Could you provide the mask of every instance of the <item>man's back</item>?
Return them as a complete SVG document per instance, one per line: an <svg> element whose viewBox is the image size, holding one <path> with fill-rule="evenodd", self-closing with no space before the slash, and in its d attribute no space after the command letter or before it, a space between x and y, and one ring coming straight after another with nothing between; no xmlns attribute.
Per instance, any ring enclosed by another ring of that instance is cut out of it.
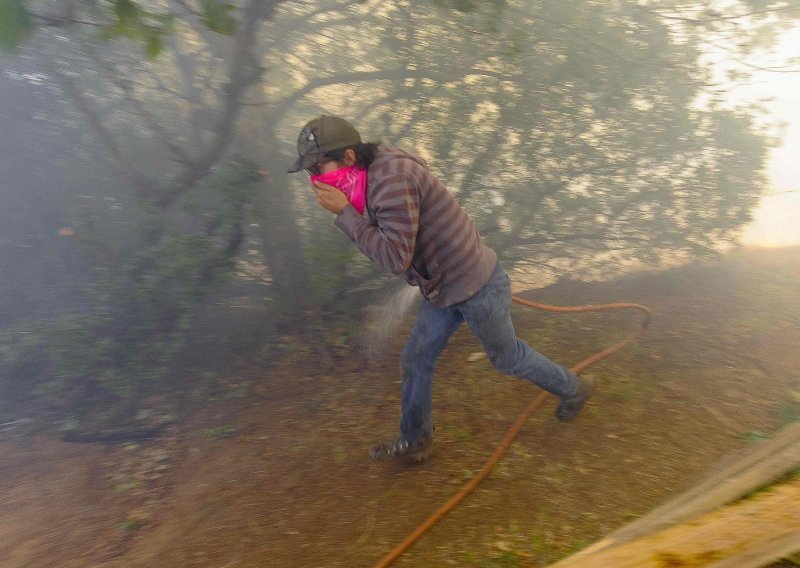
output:
<svg viewBox="0 0 800 568"><path fill-rule="evenodd" d="M484 245L470 218L444 186L427 168L424 160L396 148L387 148L380 151L368 169L367 210L370 221L381 230L364 233L362 238L353 238L368 257L393 273L402 274L410 284L419 286L423 294L434 306L443 307L465 300L475 294L488 280L497 262L497 257L494 251ZM387 241L394 246L387 247L381 241Z"/></svg>

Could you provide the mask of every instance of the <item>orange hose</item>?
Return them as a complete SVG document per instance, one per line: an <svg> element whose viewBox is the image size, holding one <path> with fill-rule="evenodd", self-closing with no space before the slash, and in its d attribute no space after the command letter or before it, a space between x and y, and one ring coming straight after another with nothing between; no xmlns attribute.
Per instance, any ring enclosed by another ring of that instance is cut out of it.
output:
<svg viewBox="0 0 800 568"><path fill-rule="evenodd" d="M384 568L390 565L446 514L452 510L476 488L489 474L495 465L507 451L528 419L541 405L548 396L548 392L542 390L527 406L507 432L497 447L476 475L465 484L461 489L430 516L401 543L376 564L376 568ZM631 343L640 336L651 321L651 312L647 307L633 303L617 303L597 305L573 306L562 307L538 303L512 296L512 301L521 305L551 312L583 312L630 308L644 312L645 318L640 329L619 342L585 359L569 369L577 374L590 365L614 353Z"/></svg>

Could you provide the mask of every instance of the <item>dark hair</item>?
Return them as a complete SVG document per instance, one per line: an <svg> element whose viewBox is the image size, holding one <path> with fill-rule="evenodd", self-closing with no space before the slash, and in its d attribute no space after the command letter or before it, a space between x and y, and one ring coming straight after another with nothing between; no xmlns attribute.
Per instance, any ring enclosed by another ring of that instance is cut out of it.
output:
<svg viewBox="0 0 800 568"><path fill-rule="evenodd" d="M355 152L357 166L364 169L368 168L375 158L379 150L379 143L368 142L354 145L349 147L326 152L325 156L337 162L341 162L347 149L351 149Z"/></svg>

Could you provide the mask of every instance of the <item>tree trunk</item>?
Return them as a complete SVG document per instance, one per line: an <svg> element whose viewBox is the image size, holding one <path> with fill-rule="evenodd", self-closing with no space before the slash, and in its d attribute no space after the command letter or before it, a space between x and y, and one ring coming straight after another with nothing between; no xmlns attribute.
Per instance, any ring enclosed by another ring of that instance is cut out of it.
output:
<svg viewBox="0 0 800 568"><path fill-rule="evenodd" d="M286 165L278 158L267 158L265 181L256 199L257 221L261 229L265 262L273 280L273 299L280 313L284 314L309 308L315 305L314 299L309 296L309 272L304 257L295 212L292 206L292 200L286 187ZM272 144L273 149L278 144Z"/></svg>

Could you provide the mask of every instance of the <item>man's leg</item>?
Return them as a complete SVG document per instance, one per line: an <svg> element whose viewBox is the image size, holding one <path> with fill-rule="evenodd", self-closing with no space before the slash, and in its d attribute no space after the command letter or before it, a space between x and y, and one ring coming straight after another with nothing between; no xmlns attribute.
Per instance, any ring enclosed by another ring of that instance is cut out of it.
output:
<svg viewBox="0 0 800 568"><path fill-rule="evenodd" d="M401 356L401 364L404 378L402 386L402 414L400 428L402 436L409 440L414 440L423 436L431 437L432 431L431 409L432 391L432 378L436 362L450 337L462 322L462 317L457 311L435 308L427 302L423 302L413 329Z"/></svg>
<svg viewBox="0 0 800 568"><path fill-rule="evenodd" d="M488 283L472 298L457 305L464 318L484 347L492 363L497 369L509 374L530 380L538 386L566 401L574 400L575 396L583 394L581 385L585 383L587 379L580 379L568 369L556 364L533 349L523 341L517 338L510 315L511 298L510 283L507 275L499 264ZM587 395L572 415L567 416L561 411L558 416L563 419L571 418L581 407Z"/></svg>
<svg viewBox="0 0 800 568"><path fill-rule="evenodd" d="M383 460L393 459L414 451L415 444L429 443L432 433L431 403L432 399L432 380L435 364L451 335L459 326L464 319L457 310L435 308L427 302L423 302L414 327L402 353L401 362L404 378L402 385L402 413L400 425L400 437L394 442L377 446L371 452L372 459Z"/></svg>

